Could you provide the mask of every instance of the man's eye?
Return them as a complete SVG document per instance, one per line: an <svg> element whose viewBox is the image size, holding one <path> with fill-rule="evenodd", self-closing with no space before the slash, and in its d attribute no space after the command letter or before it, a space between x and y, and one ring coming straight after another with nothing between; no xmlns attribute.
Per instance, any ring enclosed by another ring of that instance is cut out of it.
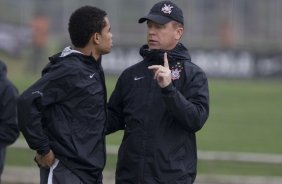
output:
<svg viewBox="0 0 282 184"><path fill-rule="evenodd" d="M160 29L164 27L163 25L156 25L157 28Z"/></svg>

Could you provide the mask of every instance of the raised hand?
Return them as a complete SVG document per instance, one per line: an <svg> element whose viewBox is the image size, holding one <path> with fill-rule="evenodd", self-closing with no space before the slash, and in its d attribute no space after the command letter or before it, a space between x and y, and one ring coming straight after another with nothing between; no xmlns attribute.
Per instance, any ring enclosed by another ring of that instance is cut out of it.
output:
<svg viewBox="0 0 282 184"><path fill-rule="evenodd" d="M156 79L160 87L163 88L167 86L171 83L171 69L170 71L168 61L167 54L168 53L164 53L164 66L160 65L152 65L147 68L151 70L154 72L154 79Z"/></svg>

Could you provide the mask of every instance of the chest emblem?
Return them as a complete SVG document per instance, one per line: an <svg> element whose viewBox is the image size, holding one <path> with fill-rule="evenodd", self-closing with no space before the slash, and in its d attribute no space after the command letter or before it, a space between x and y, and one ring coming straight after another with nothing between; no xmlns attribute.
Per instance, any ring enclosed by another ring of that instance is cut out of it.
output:
<svg viewBox="0 0 282 184"><path fill-rule="evenodd" d="M177 62L177 64L173 66L172 65L171 72L172 80L176 80L180 78L181 76L181 71L183 70L183 66L179 63L181 62Z"/></svg>

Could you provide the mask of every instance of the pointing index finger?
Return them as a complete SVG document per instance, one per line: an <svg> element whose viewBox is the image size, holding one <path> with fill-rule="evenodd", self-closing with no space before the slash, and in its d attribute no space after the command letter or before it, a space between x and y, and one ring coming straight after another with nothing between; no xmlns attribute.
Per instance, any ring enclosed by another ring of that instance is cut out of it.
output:
<svg viewBox="0 0 282 184"><path fill-rule="evenodd" d="M164 55L164 66L165 68L169 68L168 60L167 56L167 52L165 52Z"/></svg>

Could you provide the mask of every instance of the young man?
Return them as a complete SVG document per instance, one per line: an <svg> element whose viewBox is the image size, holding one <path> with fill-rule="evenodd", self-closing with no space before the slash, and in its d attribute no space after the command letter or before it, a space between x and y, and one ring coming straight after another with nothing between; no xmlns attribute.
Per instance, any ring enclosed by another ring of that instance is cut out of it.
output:
<svg viewBox="0 0 282 184"><path fill-rule="evenodd" d="M5 157L6 147L11 144L15 142L19 135L19 132L17 124L17 106L16 102L18 94L16 87L7 79L7 68L5 64L0 59L0 184L1 182L1 177L3 170L5 161Z"/></svg>
<svg viewBox="0 0 282 184"><path fill-rule="evenodd" d="M19 123L19 127L31 149L36 150L37 152L35 159L40 167L40 174L41 184L64 184L68 183L77 184L98 184L102 183L102 173L105 163L105 137L104 133L107 116L106 101L107 100L105 82L103 70L101 64L101 56L110 52L112 47L112 35L110 31L110 23L108 18L106 12L98 8L89 6L85 6L76 10L70 17L68 28L71 40L74 48L67 47L61 52L49 58L50 62L44 69L41 78L21 95L18 101Z"/></svg>
<svg viewBox="0 0 282 184"><path fill-rule="evenodd" d="M118 160L116 174L116 184L129 184L133 183L140 184L190 184L194 182L196 174L197 157L196 138L195 133L202 128L208 117L209 111L209 100L208 83L206 75L199 67L192 63L187 49L179 42L184 30L184 23L182 11L177 5L169 1L161 1L153 6L148 15L138 20L140 24L147 21L147 45L141 46L140 53L144 60L130 67L123 72L119 78L114 91L108 103L109 117L107 133L114 132L118 130L124 130L124 136L118 154Z"/></svg>

